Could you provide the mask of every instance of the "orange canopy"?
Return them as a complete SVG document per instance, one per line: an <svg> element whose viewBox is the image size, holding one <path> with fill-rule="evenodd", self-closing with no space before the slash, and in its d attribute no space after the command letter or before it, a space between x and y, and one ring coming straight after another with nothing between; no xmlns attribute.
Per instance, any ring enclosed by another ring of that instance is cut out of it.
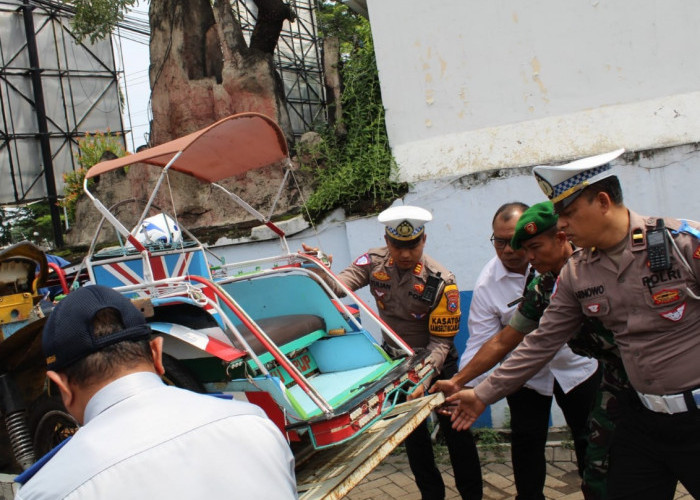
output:
<svg viewBox="0 0 700 500"><path fill-rule="evenodd" d="M281 130L275 122L266 116L258 113L243 113L230 116L194 133L134 154L96 164L87 171L86 178L92 178L112 170L136 163L146 163L164 168L179 151L183 152L170 168L204 181L212 183L262 167L275 163L288 157L287 143Z"/></svg>

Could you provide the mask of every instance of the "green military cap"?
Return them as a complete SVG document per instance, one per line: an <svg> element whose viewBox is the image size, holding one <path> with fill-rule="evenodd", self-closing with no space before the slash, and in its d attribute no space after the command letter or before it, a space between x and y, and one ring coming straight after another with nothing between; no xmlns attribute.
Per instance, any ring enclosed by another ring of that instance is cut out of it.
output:
<svg viewBox="0 0 700 500"><path fill-rule="evenodd" d="M521 248L523 242L528 240L548 230L556 225L559 217L554 212L552 201L546 201L534 205L522 213L516 225L515 232L511 241L511 248L517 250Z"/></svg>

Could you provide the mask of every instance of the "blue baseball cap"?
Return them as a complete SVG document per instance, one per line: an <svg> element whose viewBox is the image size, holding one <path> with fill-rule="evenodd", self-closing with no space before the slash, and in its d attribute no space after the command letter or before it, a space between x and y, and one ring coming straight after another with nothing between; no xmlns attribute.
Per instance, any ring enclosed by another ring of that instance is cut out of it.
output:
<svg viewBox="0 0 700 500"><path fill-rule="evenodd" d="M110 288L98 285L89 285L71 292L61 301L51 313L44 327L42 339L42 345L48 370L60 370L89 355L117 342L144 340L150 337L151 329L141 311L134 306L130 300L123 295ZM114 309L121 318L124 329L97 337L93 333L93 321L96 314L105 309Z"/></svg>

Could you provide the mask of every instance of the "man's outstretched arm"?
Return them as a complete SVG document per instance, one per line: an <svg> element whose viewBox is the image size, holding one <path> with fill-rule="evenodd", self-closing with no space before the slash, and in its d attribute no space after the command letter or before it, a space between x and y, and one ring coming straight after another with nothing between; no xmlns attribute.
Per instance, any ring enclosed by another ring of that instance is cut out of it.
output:
<svg viewBox="0 0 700 500"><path fill-rule="evenodd" d="M466 383L491 369L499 362L521 342L525 335L508 325L487 341L482 346L467 365L463 367L460 371L448 380L441 380L436 382L429 392L435 392L440 391L449 396L462 389Z"/></svg>

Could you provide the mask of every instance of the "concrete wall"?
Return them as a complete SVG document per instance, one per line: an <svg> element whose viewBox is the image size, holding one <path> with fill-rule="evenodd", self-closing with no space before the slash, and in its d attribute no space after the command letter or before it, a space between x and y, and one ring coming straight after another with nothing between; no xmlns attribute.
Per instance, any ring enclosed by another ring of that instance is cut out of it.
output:
<svg viewBox="0 0 700 500"><path fill-rule="evenodd" d="M498 168L552 163L624 147L629 150L645 150L700 141L700 39L695 35L700 16L700 3L681 0L598 0L587 2L561 2L557 0L533 0L528 2L461 0L368 0L389 137L402 179L411 181L464 174Z"/></svg>

